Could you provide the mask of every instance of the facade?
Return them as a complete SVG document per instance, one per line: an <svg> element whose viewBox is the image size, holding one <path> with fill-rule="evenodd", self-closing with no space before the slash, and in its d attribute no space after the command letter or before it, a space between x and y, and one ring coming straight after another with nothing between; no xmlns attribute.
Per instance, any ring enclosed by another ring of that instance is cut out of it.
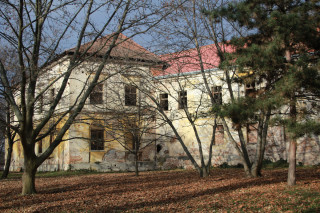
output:
<svg viewBox="0 0 320 213"><path fill-rule="evenodd" d="M168 169L179 168L191 168L192 166L171 128L157 111L157 104L163 109L165 114L176 128L193 156L199 156L198 145L195 140L196 135L186 116L184 108L197 118L195 122L206 158L209 150L210 136L214 118L208 113L211 107L208 94L205 89L195 50L190 50L178 53L160 56L156 56L123 35L120 35L121 42L113 51L111 60L105 67L100 79L101 83L96 86L81 113L65 135L64 140L47 160L39 167L40 171L89 169L103 171L133 171L136 157L141 170ZM224 79L225 72L217 68L219 63L213 44L201 48L204 59L204 66L206 78L217 101L227 103L230 99ZM63 113L81 94L82 88L86 86L85 82L90 80L90 73L94 72L98 61L102 59L97 56L82 63L73 73L56 113ZM225 163L232 165L238 164L240 159L228 138L219 119L215 136L216 140L213 149L212 165L216 166ZM286 134L283 126L271 126L268 133L268 144L266 150L265 157L273 161L287 158L288 143L286 143ZM303 138L299 139L297 161L306 164L320 164L320 148L319 137ZM51 82L63 73L68 63L68 58L73 52L72 48L47 68L43 83ZM15 142L11 166L11 170L20 170L23 166L23 157L22 146ZM249 124L244 129L246 139L251 153L255 152L254 148L257 140L256 124ZM38 118L46 111L46 103L54 97L57 90L54 83L39 103ZM249 85L233 84L233 91L238 97L247 95L256 85ZM36 146L36 153L41 154L55 137L54 133L38 142ZM104 43L103 37L91 47L93 51L100 47L99 42ZM61 128L63 120L54 128ZM84 44L81 48L86 48L88 44ZM237 138L236 131L231 132Z"/></svg>

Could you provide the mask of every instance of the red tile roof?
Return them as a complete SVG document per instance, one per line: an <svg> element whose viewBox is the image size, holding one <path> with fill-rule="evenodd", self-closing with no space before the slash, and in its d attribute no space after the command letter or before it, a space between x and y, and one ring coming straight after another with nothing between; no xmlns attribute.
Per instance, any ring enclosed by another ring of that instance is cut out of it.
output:
<svg viewBox="0 0 320 213"><path fill-rule="evenodd" d="M170 66L162 72L159 71L153 74L159 76L172 74L185 73L196 71L200 71L200 62L196 48L174 53L162 55L159 57ZM205 70L210 69L216 68L219 66L220 60L217 54L217 50L215 44L203 46L200 49L201 54L204 67ZM231 46L227 46L226 49L227 52L231 52L232 50Z"/></svg>
<svg viewBox="0 0 320 213"><path fill-rule="evenodd" d="M135 42L131 39L120 33L118 38L116 42L116 45L111 52L111 58L121 59L136 60L142 61L157 62L161 62L160 58L156 55L147 50ZM112 35L107 35L103 37L96 40L92 46L92 42L84 43L80 48L80 52L84 51L86 48L90 47L87 53L89 54L93 54L96 56L103 56L108 49L112 41ZM75 47L65 52L70 53L74 53Z"/></svg>

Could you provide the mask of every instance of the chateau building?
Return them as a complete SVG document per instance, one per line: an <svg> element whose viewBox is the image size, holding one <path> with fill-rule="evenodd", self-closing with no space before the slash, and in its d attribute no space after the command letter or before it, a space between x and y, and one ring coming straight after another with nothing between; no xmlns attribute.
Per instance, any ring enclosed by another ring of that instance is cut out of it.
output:
<svg viewBox="0 0 320 213"><path fill-rule="evenodd" d="M192 168L190 161L168 122L163 116L168 118L179 134L192 155L199 161L199 147L193 127L187 118L186 113L193 115L204 155L208 158L214 116L210 112L212 106L204 81L205 76L216 103L227 103L231 100L225 80L226 73L218 68L219 62L215 46L209 45L201 47L204 74L201 70L196 49L192 49L176 53L158 56L150 52L122 34L119 38L119 44L112 50L109 62L105 67L100 77L100 82L91 94L84 108L65 135L64 140L37 170L44 171L79 169L88 169L104 171L133 171L137 159L140 170L184 168ZM82 45L83 49L90 48L89 53L99 52L94 56L85 61L78 67L73 72L56 114L63 113L81 94L82 89L90 79L107 47L100 48L106 41L107 36L98 40L90 47L90 43ZM224 163L235 165L240 162L238 155L227 135L223 124L217 119L217 126L215 134L215 141L212 147L212 165L220 165ZM281 126L269 126L265 158L274 161L281 159L287 159L288 146L285 127ZM320 164L320 141L318 136L306 137L298 140L297 162L305 164ZM67 66L74 50L70 49L61 55L46 68L45 74L38 86L40 88L49 82L57 81ZM250 154L254 154L257 141L257 125L249 122L243 129ZM36 118L41 118L58 89L54 83L39 101ZM251 95L262 86L253 82L249 84L233 83L232 88L233 92L238 97ZM20 170L23 166L23 153L21 143L15 142L11 166L11 170ZM55 138L55 130L51 135L37 142L36 153L41 154ZM227 122L233 136L237 140L237 135L231 123ZM60 121L54 128L59 129L64 121ZM56 123L53 116L52 124ZM164 115L158 111L163 110Z"/></svg>

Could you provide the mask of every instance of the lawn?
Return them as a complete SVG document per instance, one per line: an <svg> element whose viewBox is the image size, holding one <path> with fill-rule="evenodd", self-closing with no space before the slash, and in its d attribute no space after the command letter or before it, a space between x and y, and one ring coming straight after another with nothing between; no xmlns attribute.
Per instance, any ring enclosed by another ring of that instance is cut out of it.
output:
<svg viewBox="0 0 320 213"><path fill-rule="evenodd" d="M297 173L297 186L291 188L286 186L286 169L272 169L264 170L262 178L249 179L244 178L242 169L231 168L227 169L213 169L210 177L200 179L194 171L167 171L143 172L138 178L131 173L100 173L74 172L40 173L37 178L36 183L38 194L30 196L21 196L21 184L20 175L13 175L7 180L0 181L0 212L104 212L259 212L320 212L320 166L311 168L298 168Z"/></svg>

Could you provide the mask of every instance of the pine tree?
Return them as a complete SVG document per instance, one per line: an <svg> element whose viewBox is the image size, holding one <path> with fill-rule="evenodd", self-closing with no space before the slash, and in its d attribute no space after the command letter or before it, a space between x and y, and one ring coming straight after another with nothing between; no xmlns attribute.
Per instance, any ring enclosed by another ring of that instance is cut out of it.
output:
<svg viewBox="0 0 320 213"><path fill-rule="evenodd" d="M289 106L290 111L286 117L277 120L285 124L289 132L290 143L289 156L288 185L295 185L296 149L297 144L296 139L308 133L319 133L319 125L316 120L311 122L306 122L306 120L315 119L307 113L300 113L305 111L297 108L297 103L303 99L306 100L314 99L317 104L320 92L319 60L320 36L320 22L319 11L320 7L319 2L315 0L305 1L298 1L276 0L270 1L250 0L229 4L225 7L219 10L211 11L211 16L216 17L221 16L245 29L248 35L234 38L230 42L235 48L235 52L231 54L226 55L227 60L220 65L225 69L229 68L232 65L236 65L238 72L244 76L238 79L244 83L250 83L255 82L265 86L259 93L244 110L240 105L248 101L240 99L234 103L230 104L222 111L229 116L232 120L240 125L248 121L254 113L259 115L267 109L271 109L274 111L282 106Z"/></svg>

